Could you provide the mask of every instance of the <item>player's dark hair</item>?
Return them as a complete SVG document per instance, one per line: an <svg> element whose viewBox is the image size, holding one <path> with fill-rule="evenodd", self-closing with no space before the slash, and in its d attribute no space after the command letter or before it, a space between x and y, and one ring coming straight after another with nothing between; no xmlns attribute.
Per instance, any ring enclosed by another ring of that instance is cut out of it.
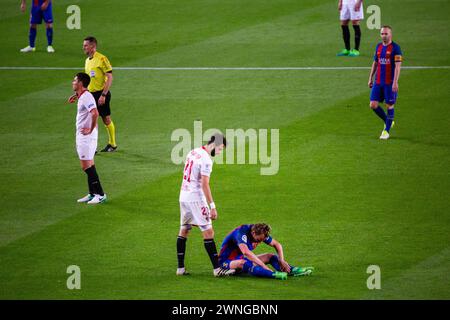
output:
<svg viewBox="0 0 450 320"><path fill-rule="evenodd" d="M384 28L387 28L391 30L392 32L392 27L388 25L383 25L385 26L382 26L380 30Z"/></svg>
<svg viewBox="0 0 450 320"><path fill-rule="evenodd" d="M89 36L85 38L84 41L89 41L91 43L95 43L97 46L97 40L96 38L92 36Z"/></svg>
<svg viewBox="0 0 450 320"><path fill-rule="evenodd" d="M225 148L227 146L227 142L226 139L223 134L219 133L215 133L217 134L212 135L207 144L210 145L208 144L216 143L216 146L222 144L223 144ZM221 142L223 143L220 143Z"/></svg>
<svg viewBox="0 0 450 320"><path fill-rule="evenodd" d="M84 88L87 88L89 85L91 80L88 74L84 73L85 72L81 72L76 74L76 79L77 77L78 81L82 82Z"/></svg>
<svg viewBox="0 0 450 320"><path fill-rule="evenodd" d="M268 237L271 231L271 226L265 223L256 223L258 224L254 224L251 228L251 231L255 232L256 235L259 235L264 234L265 237Z"/></svg>

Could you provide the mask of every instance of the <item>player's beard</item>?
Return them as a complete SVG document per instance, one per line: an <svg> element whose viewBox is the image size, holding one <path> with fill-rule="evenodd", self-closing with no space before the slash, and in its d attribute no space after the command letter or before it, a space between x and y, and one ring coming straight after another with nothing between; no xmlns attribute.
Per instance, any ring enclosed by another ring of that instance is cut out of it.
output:
<svg viewBox="0 0 450 320"><path fill-rule="evenodd" d="M214 157L215 157L215 152L216 154L215 150L215 146L211 151L211 156Z"/></svg>

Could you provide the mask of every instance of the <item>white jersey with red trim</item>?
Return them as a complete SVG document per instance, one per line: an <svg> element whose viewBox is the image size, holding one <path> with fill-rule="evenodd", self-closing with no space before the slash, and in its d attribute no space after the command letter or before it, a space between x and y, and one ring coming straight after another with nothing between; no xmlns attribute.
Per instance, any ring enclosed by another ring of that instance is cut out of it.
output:
<svg viewBox="0 0 450 320"><path fill-rule="evenodd" d="M183 178L179 200L181 202L193 202L206 201L201 185L201 175L209 177L212 171L213 162L208 152L203 147L194 149L187 155L183 174Z"/></svg>

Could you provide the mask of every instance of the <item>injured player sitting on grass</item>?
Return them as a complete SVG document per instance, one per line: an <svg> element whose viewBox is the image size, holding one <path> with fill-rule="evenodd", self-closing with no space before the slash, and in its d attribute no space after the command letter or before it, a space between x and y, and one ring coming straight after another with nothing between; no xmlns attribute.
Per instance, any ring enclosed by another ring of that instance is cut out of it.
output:
<svg viewBox="0 0 450 320"><path fill-rule="evenodd" d="M222 244L219 256L219 262L222 269L236 269L235 275L241 273L247 273L255 276L286 280L288 276L303 276L312 274L314 267L296 267L291 265L285 261L283 249L281 244L270 236L271 227L264 223L259 223L255 224L248 224L239 226L227 235ZM276 249L277 254L267 253L256 255L252 251L262 242ZM269 264L276 270L274 271L266 265Z"/></svg>

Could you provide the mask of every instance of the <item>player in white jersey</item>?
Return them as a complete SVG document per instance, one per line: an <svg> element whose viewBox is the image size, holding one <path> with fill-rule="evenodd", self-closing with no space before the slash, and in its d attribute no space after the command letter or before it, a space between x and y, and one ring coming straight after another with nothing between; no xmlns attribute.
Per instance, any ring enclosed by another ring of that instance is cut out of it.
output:
<svg viewBox="0 0 450 320"><path fill-rule="evenodd" d="M231 274L230 270L224 270L219 267L218 256L214 238L214 233L211 220L217 219L217 210L215 206L209 184L210 177L212 170L213 162L211 158L221 153L226 146L226 140L222 134L215 134L210 139L207 144L199 148L194 149L187 155L183 175L183 179L179 198L180 206L180 228L177 240L177 250L178 264L177 275L187 275L184 264L187 237L193 226L197 226L201 230L204 241L204 245L213 266L213 275L218 276Z"/></svg>
<svg viewBox="0 0 450 320"><path fill-rule="evenodd" d="M342 50L336 55L341 56L348 56L355 57L360 55L359 49L361 37L361 31L359 23L364 17L363 0L338 0L338 9L340 12L340 17L341 25L345 47L346 48ZM350 38L349 21L352 21L353 28L355 33L355 45L354 49L350 49Z"/></svg>
<svg viewBox="0 0 450 320"><path fill-rule="evenodd" d="M97 122L99 114L97 109L95 100L93 96L87 89L90 82L90 77L85 73L78 73L72 82L72 86L78 100L77 105L76 128L76 147L81 166L87 175L89 191L88 195L78 200L79 203L97 204L106 201L106 195L103 191L95 166L94 159L95 153L97 146L98 131L97 126Z"/></svg>

